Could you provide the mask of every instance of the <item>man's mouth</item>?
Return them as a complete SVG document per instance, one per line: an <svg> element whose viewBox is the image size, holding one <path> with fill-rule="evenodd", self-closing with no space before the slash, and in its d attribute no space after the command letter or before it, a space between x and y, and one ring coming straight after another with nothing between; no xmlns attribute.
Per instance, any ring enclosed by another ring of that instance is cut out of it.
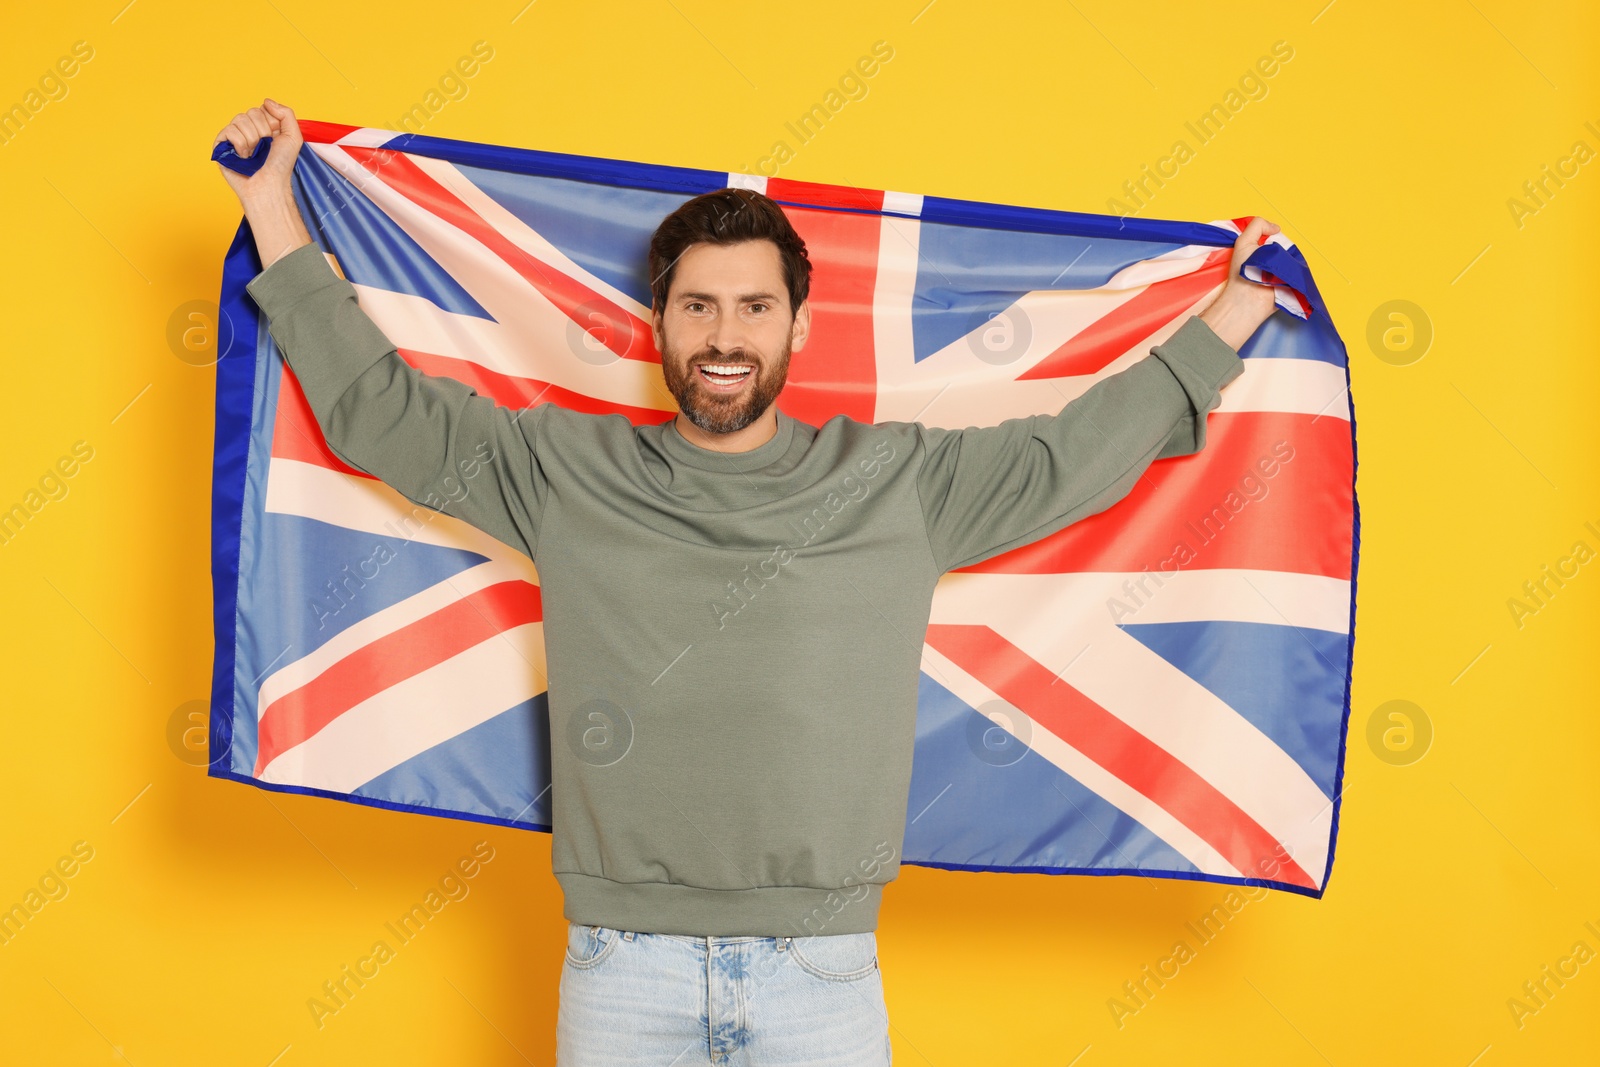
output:
<svg viewBox="0 0 1600 1067"><path fill-rule="evenodd" d="M715 392L735 392L753 372L754 365L742 363L713 363L697 365L695 369L701 381L707 384Z"/></svg>

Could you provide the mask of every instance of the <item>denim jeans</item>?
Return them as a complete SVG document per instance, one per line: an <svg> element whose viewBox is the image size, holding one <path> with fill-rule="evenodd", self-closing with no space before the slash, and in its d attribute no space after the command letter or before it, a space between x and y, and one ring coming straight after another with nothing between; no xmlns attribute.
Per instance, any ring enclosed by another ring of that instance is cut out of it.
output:
<svg viewBox="0 0 1600 1067"><path fill-rule="evenodd" d="M569 923L567 947L560 980L557 1028L557 1067L688 1067L695 1064L734 1067L881 1067L891 1062L887 1015L873 932L794 937L702 936L651 933Z"/></svg>

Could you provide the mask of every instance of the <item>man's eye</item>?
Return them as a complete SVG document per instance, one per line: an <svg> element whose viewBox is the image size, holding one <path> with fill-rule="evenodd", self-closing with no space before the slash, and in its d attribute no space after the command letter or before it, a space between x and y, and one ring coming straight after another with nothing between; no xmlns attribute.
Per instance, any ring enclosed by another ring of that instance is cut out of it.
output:
<svg viewBox="0 0 1600 1067"><path fill-rule="evenodd" d="M751 310L758 312L765 309L767 305L758 302L751 305Z"/></svg>
<svg viewBox="0 0 1600 1067"><path fill-rule="evenodd" d="M689 310L693 311L705 307L701 302L693 302L687 306Z"/></svg>

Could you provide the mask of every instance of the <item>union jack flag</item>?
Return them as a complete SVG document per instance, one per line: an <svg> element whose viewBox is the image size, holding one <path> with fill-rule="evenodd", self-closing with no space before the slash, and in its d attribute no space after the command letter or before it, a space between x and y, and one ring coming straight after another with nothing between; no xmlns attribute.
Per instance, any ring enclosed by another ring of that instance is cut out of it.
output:
<svg viewBox="0 0 1600 1067"><path fill-rule="evenodd" d="M1163 876L1262 885L1320 897L1332 864L1349 704L1358 531L1353 414L1346 354L1299 251L1280 233L1252 254L1243 273L1273 286L1281 309L1242 348L1246 372L1224 390L1201 453L1156 461L1126 499L1049 537L942 577L924 647L904 862L954 869ZM687 197L732 185L761 190L784 206L813 261L811 341L777 403L813 426L834 415L958 428L1058 410L1097 381L1144 357L1226 282L1231 246L1247 219L1195 224L1051 211L499 147L308 121L294 189L316 241L405 360L427 374L455 377L510 408L545 402L645 423L673 417L650 332L646 247L656 225ZM410 501L332 454L244 286L261 268L243 226L226 258L221 307L229 341L218 368L214 498L215 662L210 733L212 776L383 807L541 830L550 829L549 746L539 579L531 560L467 524Z"/></svg>

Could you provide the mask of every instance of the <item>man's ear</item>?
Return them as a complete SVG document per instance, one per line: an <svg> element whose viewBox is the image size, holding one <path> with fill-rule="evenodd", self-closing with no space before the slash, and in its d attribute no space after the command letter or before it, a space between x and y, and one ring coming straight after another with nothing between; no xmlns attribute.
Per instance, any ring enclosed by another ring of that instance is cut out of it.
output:
<svg viewBox="0 0 1600 1067"><path fill-rule="evenodd" d="M802 302L793 320L791 331L791 349L796 352L802 349L808 337L811 323L811 316L809 299Z"/></svg>
<svg viewBox="0 0 1600 1067"><path fill-rule="evenodd" d="M651 316L651 330L654 344L658 355L664 354L663 336L662 332L663 318L660 309L653 302Z"/></svg>

